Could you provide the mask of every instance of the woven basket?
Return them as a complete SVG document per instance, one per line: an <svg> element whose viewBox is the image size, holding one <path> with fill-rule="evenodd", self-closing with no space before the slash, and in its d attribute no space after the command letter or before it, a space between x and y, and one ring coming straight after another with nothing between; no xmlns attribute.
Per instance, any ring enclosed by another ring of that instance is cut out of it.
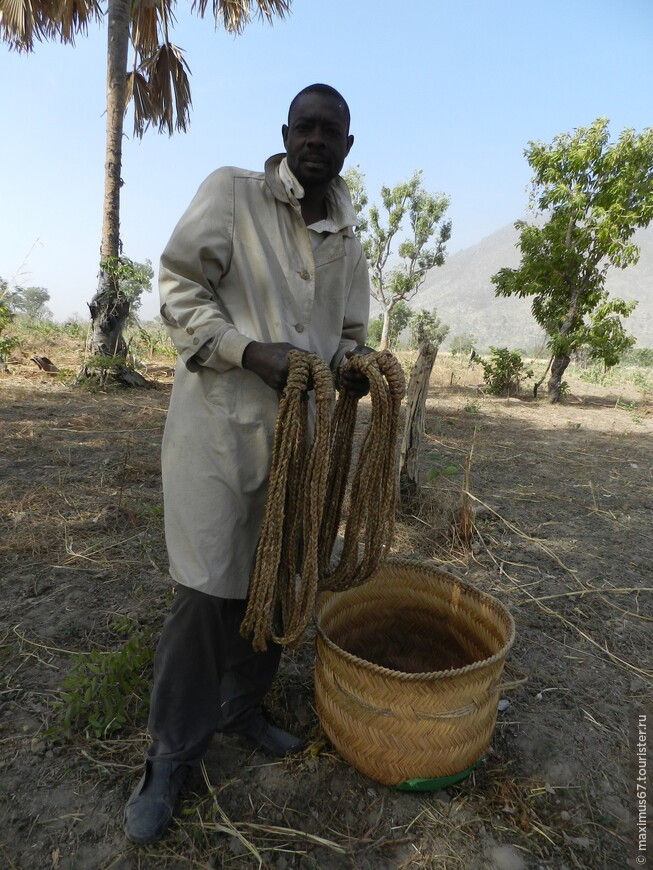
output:
<svg viewBox="0 0 653 870"><path fill-rule="evenodd" d="M371 778L388 785L400 786L408 781L438 779L460 773L475 765L489 745L496 721L499 685L505 659L514 639L514 621L501 602L431 565L407 560L387 560L366 584L341 592L323 592L317 604L317 649L315 687L317 713L329 739L348 762Z"/></svg>

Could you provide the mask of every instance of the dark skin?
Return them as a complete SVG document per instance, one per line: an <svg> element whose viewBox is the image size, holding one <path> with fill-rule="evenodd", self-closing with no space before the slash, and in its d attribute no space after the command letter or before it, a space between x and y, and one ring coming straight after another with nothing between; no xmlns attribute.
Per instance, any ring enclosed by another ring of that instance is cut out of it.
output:
<svg viewBox="0 0 653 870"><path fill-rule="evenodd" d="M342 103L335 97L309 91L295 102L287 124L282 126L282 136L287 155L288 166L304 189L304 196L300 202L302 216L307 226L327 217L326 192L330 183L340 172L355 138L349 133L347 113ZM288 373L288 352L293 349L305 351L289 343L274 343L252 342L245 349L242 360L243 368L253 371L269 386L280 393L285 386ZM359 372L345 369L340 376L340 385L351 397L360 398L369 392L369 380ZM347 352L346 358L356 354L372 352L372 348L360 345L352 352Z"/></svg>

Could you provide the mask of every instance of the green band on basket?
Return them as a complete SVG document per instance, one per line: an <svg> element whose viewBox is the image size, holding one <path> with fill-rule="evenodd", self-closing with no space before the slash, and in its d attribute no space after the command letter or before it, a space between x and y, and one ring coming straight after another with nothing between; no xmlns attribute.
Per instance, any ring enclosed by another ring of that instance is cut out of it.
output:
<svg viewBox="0 0 653 870"><path fill-rule="evenodd" d="M396 790L415 791L433 791L446 788L461 780L470 774L481 762L485 760L486 756L481 756L478 760L462 771L446 776L431 778L411 778L394 787Z"/></svg>

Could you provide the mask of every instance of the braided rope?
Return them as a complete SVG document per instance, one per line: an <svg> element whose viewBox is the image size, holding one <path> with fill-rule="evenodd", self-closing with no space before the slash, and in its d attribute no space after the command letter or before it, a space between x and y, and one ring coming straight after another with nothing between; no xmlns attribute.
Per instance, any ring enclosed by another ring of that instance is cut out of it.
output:
<svg viewBox="0 0 653 870"><path fill-rule="evenodd" d="M241 630L244 637L252 634L253 649L265 649L268 640L291 645L303 635L312 615L318 588L342 589L363 583L371 575L390 546L393 535L396 492L397 435L400 405L405 391L404 375L397 360L387 351L352 356L346 365L366 375L370 383L371 418L351 480L350 505L344 535L344 545L336 566L330 563L338 532L351 461L358 400L341 390L333 413L334 390L332 374L327 364L316 355L290 350L288 379L281 398L277 417L266 506L249 591L249 599ZM307 444L308 420L307 390L315 390L316 417L313 438ZM280 617L282 631L274 630Z"/></svg>
<svg viewBox="0 0 653 870"><path fill-rule="evenodd" d="M336 590L359 585L369 578L391 545L394 529L396 494L397 437L400 405L405 393L405 380L400 364L388 350L365 355L355 355L349 361L349 366L366 375L370 383L371 417L351 479L349 512L344 533L344 546L337 565L331 569L329 564L339 527L350 465L358 400L341 391L333 417L328 488L325 497L326 510L323 522L320 570L320 588Z"/></svg>

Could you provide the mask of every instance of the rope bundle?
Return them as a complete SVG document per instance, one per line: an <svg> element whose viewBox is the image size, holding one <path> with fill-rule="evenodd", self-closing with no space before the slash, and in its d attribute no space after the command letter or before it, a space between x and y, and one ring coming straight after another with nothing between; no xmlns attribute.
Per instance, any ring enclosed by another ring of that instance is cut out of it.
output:
<svg viewBox="0 0 653 870"><path fill-rule="evenodd" d="M331 559L340 524L351 461L358 400L341 390L332 415L334 395L333 376L327 364L316 355L292 350L289 354L289 373L277 417L266 506L250 585L248 605L240 632L245 636L253 634L253 649L264 650L268 639L287 645L300 639L311 617L318 588L342 589L361 584L371 576L391 542L394 525L396 477L396 447L400 405L406 388L403 373L397 359L387 351L352 356L346 366L364 374L370 382L371 418L351 480L350 507L344 534L344 546L335 566ZM311 387L315 393L316 416L313 437L308 444L308 391Z"/></svg>

